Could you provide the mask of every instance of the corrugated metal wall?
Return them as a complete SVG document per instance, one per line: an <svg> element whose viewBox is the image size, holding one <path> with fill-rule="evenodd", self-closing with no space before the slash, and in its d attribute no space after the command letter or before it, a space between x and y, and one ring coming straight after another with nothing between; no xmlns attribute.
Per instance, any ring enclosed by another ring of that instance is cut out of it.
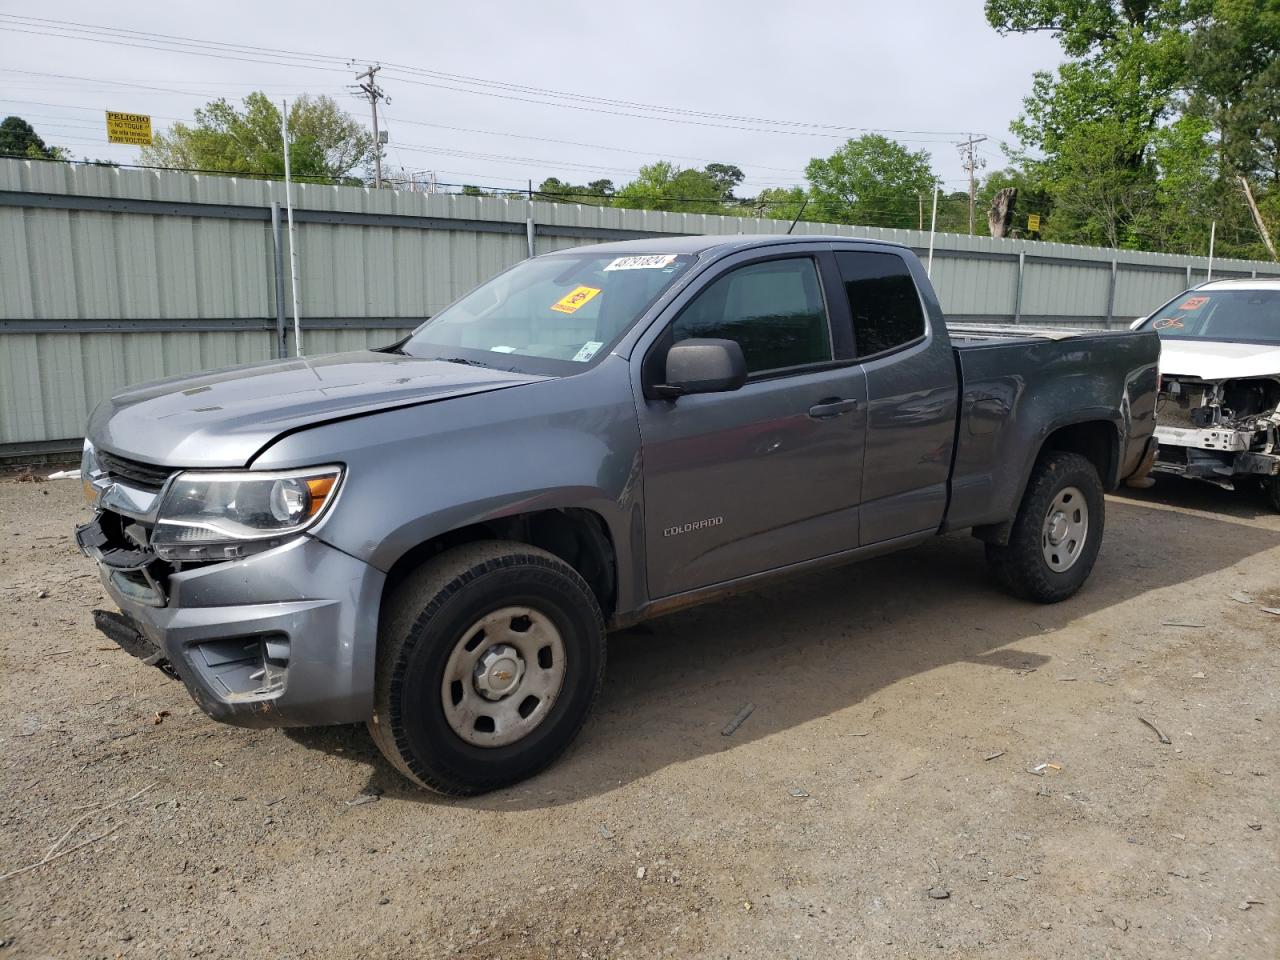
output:
<svg viewBox="0 0 1280 960"><path fill-rule="evenodd" d="M0 454L76 438L93 404L123 386L160 377L269 358L279 349L271 204L285 201L281 183L30 161L0 160ZM527 218L534 219L538 253L599 241L666 234L786 233L789 223L778 221L312 185L299 185L294 192L305 352L317 354L391 342L482 281L527 256ZM933 280L948 316L967 319L1099 326L1126 323L1206 277L1207 259L941 234L935 240ZM923 232L801 223L795 233L887 239L907 244L926 257L929 239ZM1214 276L1280 275L1277 264L1218 260ZM285 315L293 315L285 276Z"/></svg>

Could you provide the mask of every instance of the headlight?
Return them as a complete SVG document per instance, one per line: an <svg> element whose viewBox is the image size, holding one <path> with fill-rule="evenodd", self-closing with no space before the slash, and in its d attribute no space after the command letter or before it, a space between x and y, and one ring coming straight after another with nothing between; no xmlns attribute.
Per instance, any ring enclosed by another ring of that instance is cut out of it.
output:
<svg viewBox="0 0 1280 960"><path fill-rule="evenodd" d="M159 509L157 522L150 543L160 557L173 560L207 560L235 558L273 546L313 525L334 499L344 470L337 465L285 471L183 472L171 482Z"/></svg>

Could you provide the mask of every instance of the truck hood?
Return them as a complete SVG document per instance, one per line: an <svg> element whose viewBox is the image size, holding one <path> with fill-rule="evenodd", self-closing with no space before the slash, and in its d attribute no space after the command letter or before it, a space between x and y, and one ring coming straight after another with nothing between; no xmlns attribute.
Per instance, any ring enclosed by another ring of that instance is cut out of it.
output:
<svg viewBox="0 0 1280 960"><path fill-rule="evenodd" d="M1280 346L1204 340L1190 340L1162 339L1159 367L1163 376L1180 375L1208 381L1214 381L1244 377L1280 376Z"/></svg>
<svg viewBox="0 0 1280 960"><path fill-rule="evenodd" d="M129 389L100 403L90 418L88 436L93 443L122 456L158 465L196 467L242 466L271 441L286 432L334 420L512 387L548 378L533 375L370 351L358 351L328 356L265 362L186 377L171 378Z"/></svg>

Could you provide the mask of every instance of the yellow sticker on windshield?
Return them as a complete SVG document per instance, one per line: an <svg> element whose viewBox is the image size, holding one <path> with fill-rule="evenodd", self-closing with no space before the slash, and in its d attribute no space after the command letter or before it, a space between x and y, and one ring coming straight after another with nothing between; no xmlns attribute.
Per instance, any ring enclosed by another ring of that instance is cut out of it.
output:
<svg viewBox="0 0 1280 960"><path fill-rule="evenodd" d="M572 314L602 292L600 288L594 288L584 285L576 288L555 303L549 308L560 313Z"/></svg>

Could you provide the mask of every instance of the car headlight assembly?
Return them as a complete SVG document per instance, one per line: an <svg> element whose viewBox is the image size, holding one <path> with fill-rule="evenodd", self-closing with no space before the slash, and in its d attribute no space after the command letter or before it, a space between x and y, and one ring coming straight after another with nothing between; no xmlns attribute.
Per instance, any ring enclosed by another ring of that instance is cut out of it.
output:
<svg viewBox="0 0 1280 960"><path fill-rule="evenodd" d="M159 556L167 560L196 561L232 559L274 547L316 523L335 499L344 470L338 465L282 471L184 472L173 479L166 490L149 542Z"/></svg>

